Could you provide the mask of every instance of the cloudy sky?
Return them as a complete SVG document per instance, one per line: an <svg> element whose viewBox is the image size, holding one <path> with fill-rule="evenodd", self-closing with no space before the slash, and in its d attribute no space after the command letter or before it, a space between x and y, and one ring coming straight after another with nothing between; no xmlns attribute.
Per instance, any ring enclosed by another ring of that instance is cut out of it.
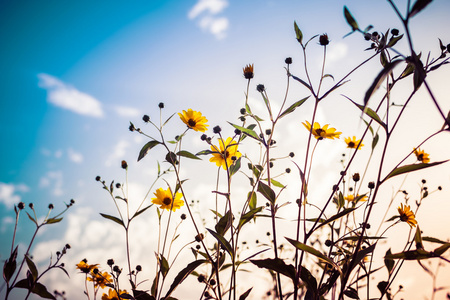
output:
<svg viewBox="0 0 450 300"><path fill-rule="evenodd" d="M154 120L159 118L158 103L165 102L164 116L190 108L201 111L208 119L211 127L218 125L232 133L226 121L235 121L243 104L246 82L242 77L242 67L250 63L255 63L255 83L264 83L270 93L279 99L283 96L285 81L284 58L293 57L293 73L302 74L302 56L293 29L294 19L307 37L326 32L330 38L327 66L334 77L344 74L357 62L369 56L367 43L357 34L342 38L351 30L342 15L343 4L347 5L362 27L372 24L379 31L401 26L385 1L344 1L200 0L178 1L173 0L97 1L19 1L0 1L0 64L2 71L0 86L1 169L0 176L0 234L2 241L0 256L3 261L7 257L14 223L14 205L21 201L34 203L39 216L45 216L48 204L53 203L57 211L63 210L65 202L75 199L76 203L59 226L49 227L39 237L34 255L40 264L67 242L76 248L67 260L73 281L81 284L74 287L67 281L58 285L72 294L78 292L84 280L74 272L73 264L84 258L103 263L105 248L112 257L121 255L120 234L115 227L99 217L98 212L114 213L112 201L94 178L99 174L106 180L123 182L125 177L119 165L122 159L128 160L130 167L130 193L142 200L156 175L156 164L150 158L137 163L135 159L146 140L128 131L130 121L143 128L142 115L147 113ZM450 1L436 0L412 24L415 46L434 57L438 55L438 36L445 44L450 43L448 12ZM352 135L361 132L353 125L341 121L351 106L336 93L319 111L319 121L341 124L339 129ZM417 103L410 117L411 125L419 128L440 127L441 122L428 103ZM448 71L431 78L436 82L434 88L445 111L449 109ZM359 73L353 80L353 88L341 92L352 92L354 99L361 99L367 85L380 69L376 62L369 66L374 75L365 81ZM33 224L23 215L18 235L21 244L27 244ZM323 149L322 167L338 162L343 146L335 150ZM288 138L302 130L301 122L311 114L305 113L298 119L292 118L285 133ZM313 69L320 66L322 50L310 52L310 64ZM292 102L308 95L301 87L292 86ZM450 174L442 167L442 177L432 185L449 186ZM442 150L442 145L430 145L436 160L448 158ZM426 130L413 129L415 141L404 138L413 144L427 136ZM169 136L181 133L184 127L175 117L172 121L178 128L168 132ZM413 125L424 110L431 111L432 118ZM192 196L201 198L212 189L202 185ZM199 151L203 146L194 134L190 145ZM145 256L145 249L134 252L136 261ZM150 248L155 236L141 242ZM407 1L399 1L399 6L403 11ZM55 281L60 274L55 274L48 281ZM439 237L443 239L450 236L448 231ZM144 230L135 236L148 236ZM158 226L155 222L139 226Z"/></svg>

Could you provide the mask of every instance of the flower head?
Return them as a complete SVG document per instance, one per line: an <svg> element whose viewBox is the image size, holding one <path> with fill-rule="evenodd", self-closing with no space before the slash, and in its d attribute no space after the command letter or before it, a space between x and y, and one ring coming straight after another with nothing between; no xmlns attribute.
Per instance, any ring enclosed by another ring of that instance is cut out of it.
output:
<svg viewBox="0 0 450 300"><path fill-rule="evenodd" d="M190 128L196 131L206 132L208 126L210 126L205 123L208 121L200 112L194 111L192 109L188 109L188 111L183 110L183 113L178 113L178 116L179 114L181 120Z"/></svg>
<svg viewBox="0 0 450 300"><path fill-rule="evenodd" d="M219 147L212 145L211 148L213 157L209 158L210 162L215 162L218 167L222 166L225 170L233 164L233 159L240 158L241 154L238 150L238 145L235 140L234 142L231 137L228 137L225 142L222 138L219 138Z"/></svg>
<svg viewBox="0 0 450 300"><path fill-rule="evenodd" d="M99 265L97 264L91 265L87 264L87 260L83 260L79 262L81 263L76 264L77 268L78 269L83 273L89 273L95 268Z"/></svg>
<svg viewBox="0 0 450 300"><path fill-rule="evenodd" d="M323 46L325 46L329 44L329 39L327 34L323 34L319 36L319 44Z"/></svg>
<svg viewBox="0 0 450 300"><path fill-rule="evenodd" d="M416 156L418 161L422 162L423 163L429 163L430 161L429 154L424 151L425 150L420 150L420 148L414 148L414 153Z"/></svg>
<svg viewBox="0 0 450 300"><path fill-rule="evenodd" d="M325 138L331 139L338 138L342 132L336 132L336 128L328 128L329 124L325 124L322 128L318 122L314 122L314 124L311 131L311 125L308 121L304 121L307 123L302 123L314 136L316 139L321 140Z"/></svg>
<svg viewBox="0 0 450 300"><path fill-rule="evenodd" d="M161 209L165 209L174 211L184 205L184 201L182 199L181 201L182 194L180 193L176 193L175 198L174 200L170 189L169 187L166 191L161 188L160 188L153 194L157 197L156 198L152 198L152 203L159 205Z"/></svg>
<svg viewBox="0 0 450 300"><path fill-rule="evenodd" d="M93 281L96 287L101 287L102 289L106 287L106 283L107 284L112 282L111 277L109 273L105 272L101 273L99 272L95 274L91 274L91 277L88 277L87 280L89 281Z"/></svg>
<svg viewBox="0 0 450 300"><path fill-rule="evenodd" d="M355 135L354 137L349 137L345 138L345 143L347 144L347 148L355 149L359 150L365 145L363 144L362 144L361 140L357 140Z"/></svg>
<svg viewBox="0 0 450 300"><path fill-rule="evenodd" d="M253 70L254 68L253 64L251 64L246 65L243 69L244 78L248 79L252 79L254 76Z"/></svg>
<svg viewBox="0 0 450 300"><path fill-rule="evenodd" d="M104 300L119 300L119 297L115 289L109 289L108 294L105 293L103 294L101 299ZM119 293L120 295L127 294L127 291L125 290L119 290ZM122 296L121 299L123 299Z"/></svg>
<svg viewBox="0 0 450 300"><path fill-rule="evenodd" d="M400 220L407 223L411 227L415 227L417 223L417 222L415 219L415 215L411 210L409 204L408 206L401 204L401 205L398 209Z"/></svg>

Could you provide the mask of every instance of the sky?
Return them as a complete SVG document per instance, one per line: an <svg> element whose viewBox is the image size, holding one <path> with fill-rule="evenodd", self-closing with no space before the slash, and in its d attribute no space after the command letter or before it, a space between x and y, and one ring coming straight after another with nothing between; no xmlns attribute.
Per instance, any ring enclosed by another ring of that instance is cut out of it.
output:
<svg viewBox="0 0 450 300"><path fill-rule="evenodd" d="M342 14L346 4L362 28L370 24L380 31L402 27L386 2L382 1L289 1L252 0L132 1L20 1L1 0L0 5L0 64L2 71L0 86L1 169L0 176L0 232L1 238L0 259L7 259L14 222L14 205L21 201L34 204L38 215L44 217L51 202L59 212L73 198L76 202L58 226L48 226L38 237L33 257L43 266L50 254L69 242L75 249L66 256L74 285L61 281L59 274L49 276L48 282L55 282L72 295L79 295L84 279L74 271L74 264L86 257L91 261L106 259L103 253L119 256L122 248L115 240L123 235L114 225L98 216L100 212L114 213L113 204L95 178L98 174L107 181L123 182L125 177L119 162L128 160L130 193L141 200L156 176L156 155L137 163L137 156L146 139L128 130L129 121L150 132L151 128L140 120L147 113L154 121L159 119L158 103L163 102L166 106L161 112L166 119L173 113L188 109L200 110L209 120L210 128L218 124L231 135L233 129L226 123L236 121L244 101L246 82L242 75L242 68L247 64L255 64L255 84L263 83L274 98L280 99L284 96L285 81L284 58L293 57L292 73L302 75L302 55L292 26L295 20L306 37L327 33L331 41L328 48L327 67L335 78L349 70L349 61L359 62L369 54L363 51L369 45L356 33L343 38L350 30ZM438 54L438 37L446 44L450 43L448 13L450 1L436 0L423 13L415 17L411 26L415 34L414 46L435 58ZM353 135L362 132L358 124L345 122L346 117L353 108L340 94L348 93L361 100L366 88L381 67L375 62L368 65L368 73L356 74L349 87L330 97L319 110L319 121L338 124L340 129ZM440 128L442 122L428 99L413 104L405 126L410 135L398 136L398 144L416 144L429 134L428 128ZM450 109L448 80L449 72L439 71L429 77L434 84L433 88L445 112ZM338 168L342 147L317 150L325 158L317 164L317 175L332 165ZM133 254L138 262L155 241L155 236L143 239L148 234L144 220L136 228L135 238L144 245ZM445 190L450 180L447 164L427 175L431 186L443 185L442 199L450 196ZM301 122L310 115L306 113L288 119L283 137L288 140L302 130ZM192 169L192 174L204 179L192 193L194 198L210 197L210 187L203 170ZM450 139L446 135L440 143L430 143L429 150L436 161L449 158L445 148ZM22 214L18 236L22 249L31 236L32 223ZM430 204L429 210L424 209L424 216L444 216L449 207L437 209L441 204ZM292 102L308 95L304 89L292 82L291 92ZM309 56L312 69L319 69L322 51L312 51ZM193 134L187 145L200 150L205 145ZM175 116L171 122L179 125L168 128L168 136L179 134L180 121ZM294 149L301 152L304 146L292 142L285 145L286 153ZM256 109L262 108L253 87L251 98ZM437 233L441 239L450 238L450 231ZM390 156L394 161L405 154L393 152ZM422 175L412 176L414 189ZM398 5L403 12L407 1L399 1ZM334 180L332 175L325 175L325 182ZM157 226L156 220L149 220L150 227ZM318 196L323 192L320 187L315 187ZM425 111L431 118L421 118ZM399 45L399 51L405 51L404 45ZM305 111L313 107L307 103ZM205 170L213 171L210 165Z"/></svg>

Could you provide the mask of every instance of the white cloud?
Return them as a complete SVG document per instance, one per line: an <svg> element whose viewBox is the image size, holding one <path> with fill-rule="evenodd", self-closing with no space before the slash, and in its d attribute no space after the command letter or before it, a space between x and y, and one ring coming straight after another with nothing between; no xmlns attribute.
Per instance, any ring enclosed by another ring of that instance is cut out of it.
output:
<svg viewBox="0 0 450 300"><path fill-rule="evenodd" d="M9 209L13 207L13 206L21 201L21 196L16 193L24 193L29 191L29 187L24 184L19 184L17 185L0 182L0 202L4 203L4 204Z"/></svg>
<svg viewBox="0 0 450 300"><path fill-rule="evenodd" d="M41 73L38 74L39 82L39 87L43 88L47 90L47 101L52 104L79 114L94 117L101 117L104 115L100 101L88 94L84 93L48 74Z"/></svg>
<svg viewBox="0 0 450 300"><path fill-rule="evenodd" d="M216 15L222 12L228 5L228 1L224 0L199 0L191 9L188 14L189 19L193 20L199 17L198 26L204 30L209 32L214 35L217 39L221 39L226 36L226 32L229 26L229 20L225 17L217 17Z"/></svg>
<svg viewBox="0 0 450 300"><path fill-rule="evenodd" d="M14 218L9 216L7 216L3 218L1 222L1 227L0 232L5 233L8 228L9 225L14 223Z"/></svg>
<svg viewBox="0 0 450 300"><path fill-rule="evenodd" d="M123 160L126 154L126 150L130 145L130 143L126 140L120 140L116 145L112 152L108 157L105 163L106 166L119 165L121 160Z"/></svg>
<svg viewBox="0 0 450 300"><path fill-rule="evenodd" d="M137 109L131 107L121 106L115 106L114 108L117 114L122 117L137 117L140 115L140 111Z"/></svg>
<svg viewBox="0 0 450 300"><path fill-rule="evenodd" d="M81 153L77 152L74 150L70 148L68 150L68 156L71 161L76 163L80 163L83 162L84 157L83 156Z"/></svg>
<svg viewBox="0 0 450 300"><path fill-rule="evenodd" d="M63 189L62 191L63 181L63 175L62 171L49 171L42 177L40 179L39 187L42 188L52 187L52 191L53 195L58 196L64 195L63 194Z"/></svg>

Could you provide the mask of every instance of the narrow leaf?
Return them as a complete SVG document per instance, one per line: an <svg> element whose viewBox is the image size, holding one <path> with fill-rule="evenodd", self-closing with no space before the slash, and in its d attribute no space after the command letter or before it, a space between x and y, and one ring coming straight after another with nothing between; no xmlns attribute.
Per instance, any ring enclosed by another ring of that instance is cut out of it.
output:
<svg viewBox="0 0 450 300"><path fill-rule="evenodd" d="M36 294L43 298L48 299L56 299L52 294L48 292L46 287L42 284L38 282L36 282L32 291L32 293Z"/></svg>
<svg viewBox="0 0 450 300"><path fill-rule="evenodd" d="M392 177L402 174L427 168L434 166L439 165L448 161L449 160L444 160L446 161L442 161L431 163L424 163L412 164L399 167L391 171L386 177L383 181L383 182Z"/></svg>
<svg viewBox="0 0 450 300"><path fill-rule="evenodd" d="M260 139L256 132L250 129L246 128L233 124L229 122L229 124L233 126L235 128L239 130L243 133L259 141L260 141Z"/></svg>
<svg viewBox="0 0 450 300"><path fill-rule="evenodd" d="M145 144L141 150L140 151L137 161L139 161L146 156L149 151L154 147L159 144L161 143L155 140L152 140Z"/></svg>
<svg viewBox="0 0 450 300"><path fill-rule="evenodd" d="M275 192L267 185L260 181L258 184L258 186L257 190L267 199L273 204L275 203L276 197Z"/></svg>
<svg viewBox="0 0 450 300"><path fill-rule="evenodd" d="M291 113L298 107L302 105L309 97L309 96L298 101L293 104L288 108L280 114L279 118L281 118Z"/></svg>
<svg viewBox="0 0 450 300"><path fill-rule="evenodd" d="M294 20L294 27L296 35L296 38L299 43L302 44L303 36L302 32L299 28L296 22Z"/></svg>
<svg viewBox="0 0 450 300"><path fill-rule="evenodd" d="M353 32L360 29L356 21L353 17L352 15L346 6L344 6L344 15L348 24L351 26Z"/></svg>
<svg viewBox="0 0 450 300"><path fill-rule="evenodd" d="M241 157L239 158L231 165L229 169L230 171L230 176L232 176L239 171L239 170L241 166Z"/></svg>
<svg viewBox="0 0 450 300"><path fill-rule="evenodd" d="M356 106L364 113L379 124L384 128L386 129L387 128L386 124L382 121L375 111L374 111L368 107L363 105L361 105L355 102L348 97L344 95L342 95L346 98Z"/></svg>
<svg viewBox="0 0 450 300"><path fill-rule="evenodd" d="M245 214L240 217L238 228L240 228L245 224L250 221L254 218L256 214L262 211L263 207L262 206L251 210Z"/></svg>
<svg viewBox="0 0 450 300"><path fill-rule="evenodd" d="M116 217L109 215L101 213L100 214L101 216L107 219L111 220L124 227L125 229L125 226L122 220Z"/></svg>
<svg viewBox="0 0 450 300"><path fill-rule="evenodd" d="M192 159L200 160L202 159L193 154L187 151L183 150L176 153L179 157L180 156Z"/></svg>
<svg viewBox="0 0 450 300"><path fill-rule="evenodd" d="M25 255L26 262L29 269L30 270L34 280L36 280L38 276L38 271L36 266L29 256L27 255Z"/></svg>
<svg viewBox="0 0 450 300"><path fill-rule="evenodd" d="M46 223L47 224L51 224L58 223L64 218L51 218L47 220Z"/></svg>
<svg viewBox="0 0 450 300"><path fill-rule="evenodd" d="M239 297L239 300L245 300L248 296L250 293L252 289L251 287L250 289L249 289Z"/></svg>
<svg viewBox="0 0 450 300"><path fill-rule="evenodd" d="M292 245L298 249L309 253L315 256L325 262L326 262L331 265L337 270L341 273L341 271L338 265L334 262L327 256L314 248L298 241L293 240L289 238L286 238Z"/></svg>
<svg viewBox="0 0 450 300"><path fill-rule="evenodd" d="M384 68L377 76L372 84L366 92L364 99L364 108L366 107L369 101L369 100L375 91L379 88L381 84L384 80L392 71L396 65L402 61L404 60L400 59L397 59L387 64Z"/></svg>
<svg viewBox="0 0 450 300"><path fill-rule="evenodd" d="M250 210L255 209L257 204L257 197L255 192L249 192L248 195L249 206Z"/></svg>
<svg viewBox="0 0 450 300"><path fill-rule="evenodd" d="M436 256L440 256L446 251L450 248L450 243L445 243L445 244L437 248L433 251Z"/></svg>
<svg viewBox="0 0 450 300"><path fill-rule="evenodd" d="M144 212L149 208L154 205L152 204L151 204L147 206L146 207L138 211L133 215L132 219L136 217Z"/></svg>
<svg viewBox="0 0 450 300"><path fill-rule="evenodd" d="M334 221L354 211L357 208L345 208L344 210L339 213L335 215L334 215L323 222L318 226L314 229L314 231L321 227Z"/></svg>
<svg viewBox="0 0 450 300"><path fill-rule="evenodd" d="M417 0L414 4L412 8L409 13L408 18L410 18L414 16L422 10L433 1L431 0Z"/></svg>
<svg viewBox="0 0 450 300"><path fill-rule="evenodd" d="M310 90L311 90L311 86L303 80L293 75L291 75L292 78L296 80L302 84Z"/></svg>
<svg viewBox="0 0 450 300"><path fill-rule="evenodd" d="M288 266L282 259L278 258L272 259L268 258L270 259L254 260L250 260L251 262L260 268L263 268L271 270L275 272L286 276L292 280L294 283L296 279L296 271L293 265L289 264Z"/></svg>
<svg viewBox="0 0 450 300"><path fill-rule="evenodd" d="M232 223L232 217L230 209L218 222L215 226L215 229L218 234L222 236L224 236L227 230L231 227Z"/></svg>
<svg viewBox="0 0 450 300"><path fill-rule="evenodd" d="M163 277L164 278L165 278L170 268L168 262L165 257L161 254L159 259L160 271Z"/></svg>
<svg viewBox="0 0 450 300"><path fill-rule="evenodd" d="M234 254L233 249L229 243L225 238L214 231L210 229L207 229L218 241L228 253L229 253L231 257L234 257Z"/></svg>

